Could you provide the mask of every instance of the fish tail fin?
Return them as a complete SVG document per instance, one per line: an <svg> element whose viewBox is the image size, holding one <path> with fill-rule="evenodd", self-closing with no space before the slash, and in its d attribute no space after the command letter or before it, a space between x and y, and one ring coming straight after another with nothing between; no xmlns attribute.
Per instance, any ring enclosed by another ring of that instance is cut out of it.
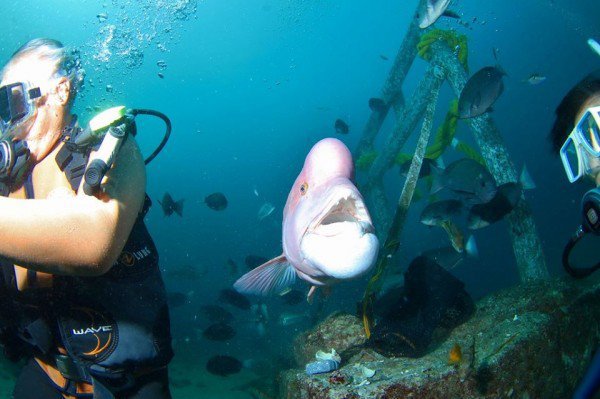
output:
<svg viewBox="0 0 600 399"><path fill-rule="evenodd" d="M523 188L523 190L531 190L536 188L536 185L527 168L526 164L524 164L520 176L519 181L521 184Z"/></svg>
<svg viewBox="0 0 600 399"><path fill-rule="evenodd" d="M239 292L245 294L251 294L265 296L272 294L276 294L284 290L295 282L296 274L294 267L288 261L284 254L261 265L244 275L233 284L234 288Z"/></svg>
<svg viewBox="0 0 600 399"><path fill-rule="evenodd" d="M472 235L471 235L468 240L465 247L466 252L468 256L476 258L479 256L477 245L475 239L476 238Z"/></svg>
<svg viewBox="0 0 600 399"><path fill-rule="evenodd" d="M498 63L497 62L496 67L500 73L504 76L509 76L505 69Z"/></svg>
<svg viewBox="0 0 600 399"><path fill-rule="evenodd" d="M183 216L183 209L184 199L182 199L174 203L173 208L176 213L181 217Z"/></svg>
<svg viewBox="0 0 600 399"><path fill-rule="evenodd" d="M431 173L433 177L432 183L431 185L430 194L434 194L438 192L442 189L443 189L444 185L443 179L444 169L441 167L432 163L431 166Z"/></svg>

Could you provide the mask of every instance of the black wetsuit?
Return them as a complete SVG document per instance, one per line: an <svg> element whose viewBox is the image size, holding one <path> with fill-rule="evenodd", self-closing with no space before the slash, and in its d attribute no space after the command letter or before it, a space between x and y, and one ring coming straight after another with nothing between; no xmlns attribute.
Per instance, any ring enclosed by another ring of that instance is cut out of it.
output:
<svg viewBox="0 0 600 399"><path fill-rule="evenodd" d="M17 380L13 395L14 399L42 399L63 398L61 392L83 398L91 398L91 394L78 394L75 381L93 383L95 392L105 389L114 395L97 396L102 398L145 399L170 399L167 366L173 355L171 346L170 323L165 287L160 273L158 252L144 222L144 217L151 204L147 195L143 209L139 214L121 254L110 270L103 275L95 277L63 276L53 275L51 288L38 286L36 271L27 270L27 288L21 291L17 288L14 264L0 257L0 337L9 358L35 357L58 370L65 379L64 386L58 386L34 360L30 359ZM27 198L34 198L30 177L25 184ZM73 187L77 187L79 180L69 178Z"/></svg>

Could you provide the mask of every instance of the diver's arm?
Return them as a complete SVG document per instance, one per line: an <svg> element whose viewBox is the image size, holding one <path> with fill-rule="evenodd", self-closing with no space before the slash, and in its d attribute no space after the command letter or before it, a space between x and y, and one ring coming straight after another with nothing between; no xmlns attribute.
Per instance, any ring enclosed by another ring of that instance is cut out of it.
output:
<svg viewBox="0 0 600 399"><path fill-rule="evenodd" d="M0 197L0 254L17 264L28 268L53 274L80 275L100 275L109 270L119 255L130 233L144 199L146 180L144 162L134 139L130 137L125 141L116 157L113 168L107 173L103 192L97 197L85 195L80 187L77 195L50 199L26 200Z"/></svg>

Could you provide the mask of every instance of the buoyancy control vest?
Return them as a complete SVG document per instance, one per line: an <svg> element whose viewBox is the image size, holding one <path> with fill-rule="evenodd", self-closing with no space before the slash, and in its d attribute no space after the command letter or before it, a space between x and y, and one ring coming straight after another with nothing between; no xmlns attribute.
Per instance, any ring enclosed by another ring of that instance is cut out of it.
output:
<svg viewBox="0 0 600 399"><path fill-rule="evenodd" d="M120 379L134 375L141 370L150 370L166 366L172 357L169 314L165 288L160 272L158 252L144 222L144 217L152 203L147 195L143 208L139 214L121 254L111 269L103 275L95 277L63 276L53 275L50 287L37 286L35 271L27 271L28 288L21 291L17 288L15 266L8 260L0 258L2 269L0 276L0 337L9 358L15 359L25 355L32 355L49 362L66 378L90 383L100 380ZM59 167L66 175L74 191L78 188L92 148L81 152L64 145L58 153L57 160ZM30 177L25 182L27 198L34 198Z"/></svg>

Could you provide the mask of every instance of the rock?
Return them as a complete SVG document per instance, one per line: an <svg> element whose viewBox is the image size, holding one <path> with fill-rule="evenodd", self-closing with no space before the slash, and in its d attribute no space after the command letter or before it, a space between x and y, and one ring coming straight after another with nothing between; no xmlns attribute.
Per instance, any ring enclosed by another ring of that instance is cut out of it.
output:
<svg viewBox="0 0 600 399"><path fill-rule="evenodd" d="M404 275L404 286L391 289L375 303L375 312L379 314L376 325L372 328L372 334L368 344L381 354L390 357L408 356L413 357L420 357L445 340L455 327L463 323L471 317L475 309L473 301L464 288L464 284L434 261L426 257L420 256L413 260Z"/></svg>
<svg viewBox="0 0 600 399"><path fill-rule="evenodd" d="M369 354L369 348L350 359L361 363L346 362L342 368L332 373L309 377L300 370L292 370L282 373L280 380L280 396L289 399L309 398L313 399L404 398L491 398L506 397L557 398L570 397L577 383L583 375L600 338L598 322L600 318L600 279L591 281L554 280L517 286L489 296L478 302L476 313L470 320L454 329L448 339L421 358L383 358L377 361L377 356ZM458 365L450 365L448 361L449 352L455 344L461 345L463 357ZM374 370L375 374L365 382L362 366ZM312 336L311 346L321 341ZM349 343L353 340L346 336L342 342ZM314 334L325 326L320 326L308 335ZM348 316L341 318L351 324ZM333 319L328 325L335 325Z"/></svg>
<svg viewBox="0 0 600 399"><path fill-rule="evenodd" d="M304 367L306 363L313 361L317 352L321 350L326 351L333 349L342 356L342 362L349 360L343 353L350 349L361 346L366 342L366 336L361 321L355 316L341 313L337 313L330 316L312 330L307 331L297 336L294 341L293 350L295 359L299 367Z"/></svg>

